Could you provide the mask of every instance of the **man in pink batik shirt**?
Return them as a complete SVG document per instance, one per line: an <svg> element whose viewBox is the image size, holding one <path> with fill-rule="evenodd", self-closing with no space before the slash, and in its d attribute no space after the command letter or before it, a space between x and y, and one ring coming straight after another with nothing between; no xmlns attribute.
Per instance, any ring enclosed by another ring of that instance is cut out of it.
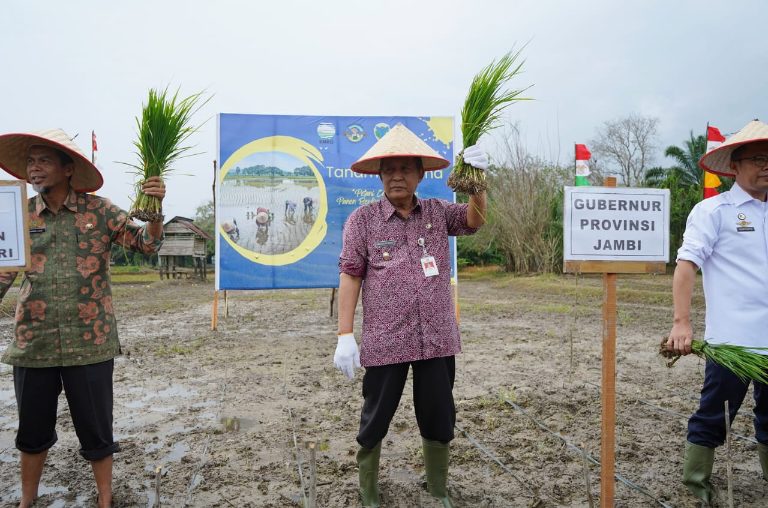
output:
<svg viewBox="0 0 768 508"><path fill-rule="evenodd" d="M380 175L385 195L380 201L359 208L350 215L344 228L340 267L338 343L333 363L352 380L355 367L365 367L361 421L357 440L360 446L357 456L362 504L367 507L380 507L378 474L381 445L399 403L409 369L413 369L413 395L416 416L422 438L428 491L446 507L453 506L447 491L449 442L454 438L455 410L452 392L455 375L455 355L462 351L450 283L449 236L472 234L484 223L486 207L485 193L471 196L468 204L455 204L444 200L416 198L415 192L426 171L446 168L450 163L402 125L396 125L350 168L355 172ZM353 334L354 314L361 288L363 304L362 342L359 350ZM464 161L480 169L487 169L487 155L475 146L464 150Z"/></svg>

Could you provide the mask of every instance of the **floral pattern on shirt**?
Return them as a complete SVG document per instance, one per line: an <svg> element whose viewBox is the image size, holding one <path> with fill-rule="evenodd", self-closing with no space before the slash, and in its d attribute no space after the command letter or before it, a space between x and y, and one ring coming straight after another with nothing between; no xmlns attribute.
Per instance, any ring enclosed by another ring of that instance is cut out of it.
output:
<svg viewBox="0 0 768 508"><path fill-rule="evenodd" d="M120 353L109 278L110 252L113 244L148 254L157 252L163 239L151 237L146 229L130 221L126 212L102 197L71 191L58 213L52 213L40 195L30 198L28 205L31 228L31 266L23 275L15 317L15 341L9 345L2 359L5 363L28 367L41 367L83 365L109 360ZM18 274L0 272L0 297L4 296Z"/></svg>
<svg viewBox="0 0 768 508"><path fill-rule="evenodd" d="M360 359L364 367L386 365L456 355L462 350L455 314L450 278L449 236L472 234L477 230L467 226L467 205L436 199L419 199L407 219L402 218L387 199L383 198L378 202L358 208L349 216L343 230L343 245L339 262L340 272L363 278L362 293L363 317ZM434 258L439 274L427 278L420 263L425 251Z"/></svg>

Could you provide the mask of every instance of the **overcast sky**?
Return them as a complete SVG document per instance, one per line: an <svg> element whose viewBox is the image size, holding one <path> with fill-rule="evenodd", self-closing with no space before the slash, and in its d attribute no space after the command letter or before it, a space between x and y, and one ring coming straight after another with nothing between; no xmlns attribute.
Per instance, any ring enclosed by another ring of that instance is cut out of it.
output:
<svg viewBox="0 0 768 508"><path fill-rule="evenodd" d="M528 94L537 100L513 105L507 120L519 123L527 150L548 159L571 164L574 142L590 142L602 122L634 114L659 117L659 164L665 164L660 149L670 144L681 144L693 129L702 134L708 121L726 133L737 130L753 118L768 119L768 4L763 0L725 2L665 0L625 1L381 1L311 0L249 1L131 0L126 2L2 0L0 101L0 133L63 127L90 154L90 132L95 129L99 146L98 159L106 181L99 193L128 208L133 178L117 161L136 162L132 152L136 117L150 87L180 87L183 95L206 89L214 95L197 120L210 119L192 141L203 154L184 160L169 181L165 215L193 216L197 206L210 199L216 144L216 113L321 115L451 115L457 120L470 80L478 70L516 45L527 42L525 72L516 83L520 86L533 85ZM496 144L488 140L483 143L493 157Z"/></svg>

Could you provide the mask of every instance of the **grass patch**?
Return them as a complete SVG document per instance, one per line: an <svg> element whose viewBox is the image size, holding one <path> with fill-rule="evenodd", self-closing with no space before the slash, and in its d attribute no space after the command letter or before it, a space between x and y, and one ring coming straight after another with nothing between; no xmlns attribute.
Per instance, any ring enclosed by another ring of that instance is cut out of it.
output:
<svg viewBox="0 0 768 508"><path fill-rule="evenodd" d="M164 345L159 346L155 351L155 355L161 357L166 357L180 355L186 355L194 352L201 348L205 342L206 337L199 337L191 343L186 344L180 343L176 343L168 346Z"/></svg>

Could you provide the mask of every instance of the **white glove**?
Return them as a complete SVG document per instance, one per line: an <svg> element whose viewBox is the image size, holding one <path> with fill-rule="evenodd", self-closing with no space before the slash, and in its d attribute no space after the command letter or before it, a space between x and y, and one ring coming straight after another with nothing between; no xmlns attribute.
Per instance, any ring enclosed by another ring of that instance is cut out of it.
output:
<svg viewBox="0 0 768 508"><path fill-rule="evenodd" d="M334 365L345 375L351 380L354 378L354 368L361 368L359 350L353 333L347 333L339 336L336 350L334 356Z"/></svg>
<svg viewBox="0 0 768 508"><path fill-rule="evenodd" d="M489 167L489 159L487 153L478 147L478 145L472 145L472 146L465 148L463 152L463 158L466 163L478 169L485 170Z"/></svg>

